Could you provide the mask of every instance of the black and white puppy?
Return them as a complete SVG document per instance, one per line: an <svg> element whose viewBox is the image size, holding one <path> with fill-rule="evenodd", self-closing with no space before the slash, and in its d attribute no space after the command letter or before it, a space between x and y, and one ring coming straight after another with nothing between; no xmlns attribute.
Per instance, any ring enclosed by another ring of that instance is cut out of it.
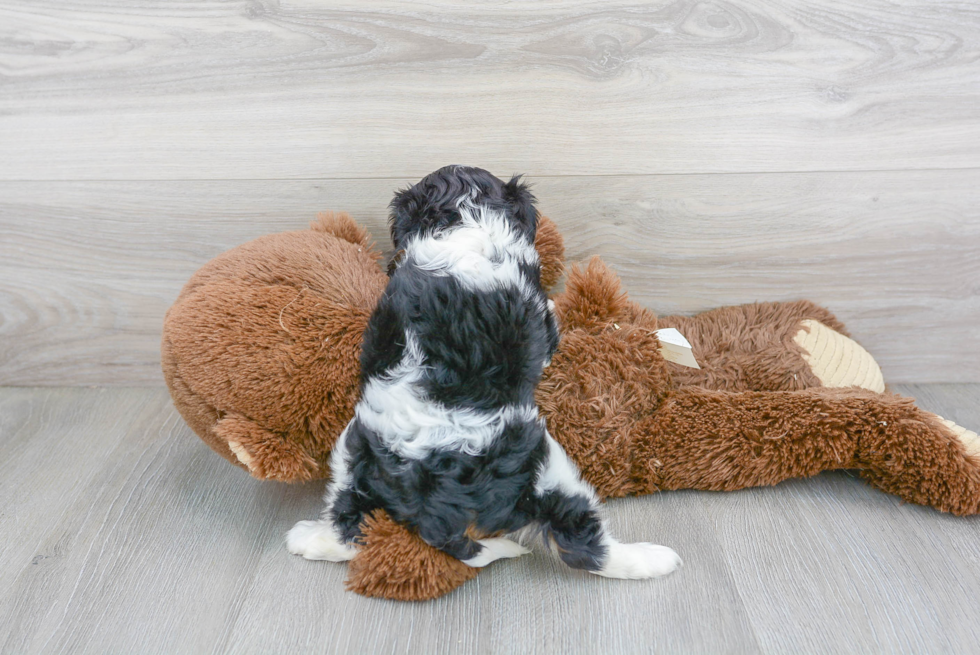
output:
<svg viewBox="0 0 980 655"><path fill-rule="evenodd" d="M476 568L529 551L501 535L536 524L569 566L614 578L647 578L669 573L681 563L670 548L645 543L621 544L613 538L600 518L595 490L580 478L577 468L547 431L534 400L535 388L559 341L557 321L540 283L540 264L534 245L537 217L533 196L517 176L506 183L481 169L450 165L429 175L411 188L397 193L391 204L391 234L396 250L403 252L363 337L361 397L352 420L338 440L331 459L332 475L321 520L298 522L287 535L287 550L308 559L349 560L356 554L354 542L364 515L380 507L431 545Z"/></svg>

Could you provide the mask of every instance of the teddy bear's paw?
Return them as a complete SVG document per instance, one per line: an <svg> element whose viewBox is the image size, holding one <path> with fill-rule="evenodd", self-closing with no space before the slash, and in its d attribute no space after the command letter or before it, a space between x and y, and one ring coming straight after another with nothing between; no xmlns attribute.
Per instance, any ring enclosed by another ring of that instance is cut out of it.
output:
<svg viewBox="0 0 980 655"><path fill-rule="evenodd" d="M503 538L490 538L477 540L484 548L474 557L463 561L465 565L475 568L481 568L496 560L506 558L515 558L532 552L520 544L509 539Z"/></svg>
<svg viewBox="0 0 980 655"><path fill-rule="evenodd" d="M881 393L886 389L880 368L872 356L856 342L819 322L811 319L801 320L801 328L794 337L795 343L802 348L804 360L824 387L836 388L851 387L858 387Z"/></svg>
<svg viewBox="0 0 980 655"><path fill-rule="evenodd" d="M324 560L336 562L347 561L353 559L357 552L356 547L342 542L333 525L330 521L314 521L306 520L297 522L287 534L286 539L287 550L294 555L299 555L309 560Z"/></svg>
<svg viewBox="0 0 980 655"><path fill-rule="evenodd" d="M942 424L961 442L968 455L975 456L980 456L980 436L978 433L963 427L938 415L932 415Z"/></svg>
<svg viewBox="0 0 980 655"><path fill-rule="evenodd" d="M252 473L256 471L258 467L256 460L244 445L237 441L232 440L228 442L228 446L239 461L248 468L250 473Z"/></svg>
<svg viewBox="0 0 980 655"><path fill-rule="evenodd" d="M285 482L301 482L321 477L322 473L316 460L297 443L286 436L276 433L241 415L230 413L214 424L214 433L228 444L229 449L254 477Z"/></svg>
<svg viewBox="0 0 980 655"><path fill-rule="evenodd" d="M607 561L601 570L591 572L597 575L605 577L621 579L646 579L662 576L672 572L681 566L682 562L677 553L668 547L646 543L623 544L613 541L607 544L608 549Z"/></svg>

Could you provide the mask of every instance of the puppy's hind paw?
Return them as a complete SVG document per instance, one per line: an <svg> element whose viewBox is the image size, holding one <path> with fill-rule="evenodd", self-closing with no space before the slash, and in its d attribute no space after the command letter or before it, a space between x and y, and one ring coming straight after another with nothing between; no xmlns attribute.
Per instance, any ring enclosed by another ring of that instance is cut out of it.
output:
<svg viewBox="0 0 980 655"><path fill-rule="evenodd" d="M338 536L332 524L328 521L300 521L286 534L286 545L289 552L295 555L299 555L309 560L325 560L337 562L352 560L358 550L351 545L343 543Z"/></svg>
<svg viewBox="0 0 980 655"><path fill-rule="evenodd" d="M479 554L467 560L463 560L463 563L471 567L478 568L483 567L498 559L509 558L515 558L532 552L520 544L509 539L503 538L490 538L477 540L483 547Z"/></svg>
<svg viewBox="0 0 980 655"><path fill-rule="evenodd" d="M647 579L668 574L681 566L682 562L677 553L668 547L646 543L625 544L614 542L607 545L609 549L606 561L602 569L591 572L599 576L622 579Z"/></svg>

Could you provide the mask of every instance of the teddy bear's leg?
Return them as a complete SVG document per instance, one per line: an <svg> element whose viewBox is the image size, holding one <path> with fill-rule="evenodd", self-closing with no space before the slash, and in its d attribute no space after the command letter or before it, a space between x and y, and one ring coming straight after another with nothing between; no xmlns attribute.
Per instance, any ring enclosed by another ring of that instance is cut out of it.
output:
<svg viewBox="0 0 980 655"><path fill-rule="evenodd" d="M687 488L722 491L774 484L793 477L807 477L831 469L857 469L873 486L912 502L963 515L980 512L980 436L917 407L912 399L858 389L813 389L801 392L727 393L689 387L677 391L656 414L640 424L633 436L631 479L645 481L640 493Z"/></svg>
<svg viewBox="0 0 980 655"><path fill-rule="evenodd" d="M980 457L980 435L973 431L958 425L952 421L947 420L937 415L932 415L944 426L961 442L968 455Z"/></svg>
<svg viewBox="0 0 980 655"><path fill-rule="evenodd" d="M877 488L896 495L909 502L931 506L937 509L959 515L971 515L980 512L980 437L974 432L911 404L911 400L885 395L877 409L879 428L863 437L857 456L863 467L861 475Z"/></svg>
<svg viewBox="0 0 980 655"><path fill-rule="evenodd" d="M758 303L721 308L690 317L670 316L658 318L658 327L675 327L690 341L701 369L692 369L673 364L669 365L674 380L681 385L695 385L711 389L734 391L763 391L800 390L816 387L859 387L881 392L885 388L879 367L870 354L848 336L847 331L831 312L809 301Z"/></svg>
<svg viewBox="0 0 980 655"><path fill-rule="evenodd" d="M291 482L298 482L311 480L322 475L316 459L291 435L283 435L270 431L257 423L239 414L229 413L217 421L213 428L213 432L218 439L226 443L233 454L249 471L255 478Z"/></svg>
<svg viewBox="0 0 980 655"><path fill-rule="evenodd" d="M659 410L637 425L631 436L629 478L634 484L632 493L650 493L661 490L690 489L730 491L757 486L773 485L790 478L813 476L825 470L853 467L860 438L859 426L874 423L865 417L865 396L875 395L861 390L813 390L798 392L720 392L692 386L679 389L664 401ZM826 392L843 398L826 398Z"/></svg>

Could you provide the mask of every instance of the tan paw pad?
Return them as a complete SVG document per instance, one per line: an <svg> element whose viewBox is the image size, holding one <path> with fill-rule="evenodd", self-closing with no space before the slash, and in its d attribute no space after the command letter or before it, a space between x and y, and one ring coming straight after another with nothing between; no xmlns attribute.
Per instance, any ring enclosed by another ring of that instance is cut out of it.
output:
<svg viewBox="0 0 980 655"><path fill-rule="evenodd" d="M980 436L978 433L963 427L938 415L933 415L956 436L963 445L968 454L974 456L980 456Z"/></svg>
<svg viewBox="0 0 980 655"><path fill-rule="evenodd" d="M803 328L794 337L794 341L804 350L803 357L823 386L833 388L858 387L881 393L885 390L882 373L874 358L861 346L849 338L815 320L808 319L801 322Z"/></svg>
<svg viewBox="0 0 980 655"><path fill-rule="evenodd" d="M228 441L228 445L230 449L240 462L248 468L250 472L255 471L255 460L242 444L236 441Z"/></svg>

